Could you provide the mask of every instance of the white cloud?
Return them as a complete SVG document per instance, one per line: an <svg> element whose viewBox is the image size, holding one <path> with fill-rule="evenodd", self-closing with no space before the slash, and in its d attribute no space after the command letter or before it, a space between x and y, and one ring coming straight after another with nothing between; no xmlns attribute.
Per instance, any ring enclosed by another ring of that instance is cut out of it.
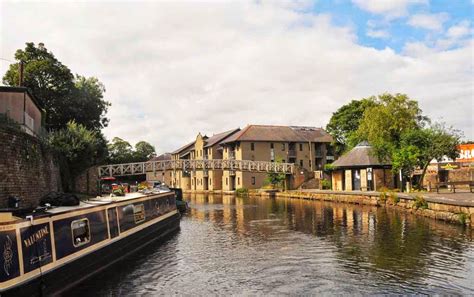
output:
<svg viewBox="0 0 474 297"><path fill-rule="evenodd" d="M428 52L424 55L412 56L401 55L390 49L379 50L359 45L351 29L332 26L329 16L304 14L275 4L241 3L156 3L146 2L138 4L117 2L113 3L36 4L32 3L8 3L2 12L1 53L2 58L12 59L16 49L24 47L26 41L43 42L58 58L75 72L89 76L97 76L107 87L106 97L113 104L108 115L112 120L105 132L108 137L119 136L134 142L142 139L152 142L160 152L172 150L193 139L198 132L210 134L253 123L325 126L333 111L348 101L388 91L406 93L419 101L426 114L435 119L442 118L450 124L465 131L467 137L473 139L472 80L472 44L454 50ZM5 73L7 64L1 62L0 73Z"/></svg>
<svg viewBox="0 0 474 297"><path fill-rule="evenodd" d="M408 6L416 4L428 4L428 0L352 0L352 2L360 8L374 14L379 14L384 15L390 18L394 18L406 15L408 11Z"/></svg>
<svg viewBox="0 0 474 297"><path fill-rule="evenodd" d="M465 20L449 28L447 32L447 37L452 38L456 38L456 39L464 37L472 34L472 31L470 21L466 20Z"/></svg>
<svg viewBox="0 0 474 297"><path fill-rule="evenodd" d="M384 30L379 30L369 29L366 31L366 35L373 38L378 38L385 39L390 37L390 35L388 31Z"/></svg>
<svg viewBox="0 0 474 297"><path fill-rule="evenodd" d="M416 14L410 17L409 21L408 19L408 24L414 27L421 28L429 30L438 31L442 30L444 22L448 20L449 19L449 15L445 13L440 13L436 14Z"/></svg>

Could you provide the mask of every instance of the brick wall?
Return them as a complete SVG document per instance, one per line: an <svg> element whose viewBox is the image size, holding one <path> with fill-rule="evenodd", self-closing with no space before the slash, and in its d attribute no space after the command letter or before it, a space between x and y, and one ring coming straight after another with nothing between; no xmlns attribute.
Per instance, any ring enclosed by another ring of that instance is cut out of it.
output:
<svg viewBox="0 0 474 297"><path fill-rule="evenodd" d="M45 149L40 143L38 139L25 133L11 129L0 127L0 208L7 207L8 196L14 196L21 199L20 207L33 207L37 206L41 197L49 192L61 190L61 181L60 177L59 166L52 153Z"/></svg>
<svg viewBox="0 0 474 297"><path fill-rule="evenodd" d="M74 192L83 194L87 194L93 196L99 195L98 184L98 166L94 166L82 172L75 180L74 183Z"/></svg>

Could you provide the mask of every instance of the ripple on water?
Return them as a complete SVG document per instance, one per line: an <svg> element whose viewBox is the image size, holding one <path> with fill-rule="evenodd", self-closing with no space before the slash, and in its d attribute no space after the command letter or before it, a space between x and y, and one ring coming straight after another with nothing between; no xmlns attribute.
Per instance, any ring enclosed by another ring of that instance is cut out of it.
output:
<svg viewBox="0 0 474 297"><path fill-rule="evenodd" d="M474 245L471 231L450 225L382 209L350 205L294 200L254 198L225 198L188 197L192 210L181 220L181 231L162 244L153 244L131 257L121 261L98 276L85 281L67 294L72 296L89 295L103 296L116 295L221 295L226 294L249 295L283 295L336 294L340 295L395 294L431 294L466 295L474 292Z"/></svg>

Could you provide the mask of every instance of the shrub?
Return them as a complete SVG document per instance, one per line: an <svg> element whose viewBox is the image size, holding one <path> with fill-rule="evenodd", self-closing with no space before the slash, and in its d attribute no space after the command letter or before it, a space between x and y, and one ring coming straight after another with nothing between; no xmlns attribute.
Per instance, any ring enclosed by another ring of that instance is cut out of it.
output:
<svg viewBox="0 0 474 297"><path fill-rule="evenodd" d="M249 192L247 188L239 188L237 189L236 189L235 193L237 197L246 197L248 196L248 192Z"/></svg>
<svg viewBox="0 0 474 297"><path fill-rule="evenodd" d="M384 191L380 193L379 198L380 202L385 203L387 199L387 193Z"/></svg>
<svg viewBox="0 0 474 297"><path fill-rule="evenodd" d="M414 207L417 209L422 208L422 209L426 209L428 208L428 204L426 200L421 196L419 196L419 195L415 197L414 203Z"/></svg>
<svg viewBox="0 0 474 297"><path fill-rule="evenodd" d="M459 215L458 213L458 218L460 223L464 225L465 225L468 218L468 214L464 213L460 213Z"/></svg>
<svg viewBox="0 0 474 297"><path fill-rule="evenodd" d="M322 185L322 189L330 189L332 188L331 181L326 179L322 179L321 181Z"/></svg>
<svg viewBox="0 0 474 297"><path fill-rule="evenodd" d="M400 200L398 196L394 191L390 191L389 196L391 201L395 206Z"/></svg>

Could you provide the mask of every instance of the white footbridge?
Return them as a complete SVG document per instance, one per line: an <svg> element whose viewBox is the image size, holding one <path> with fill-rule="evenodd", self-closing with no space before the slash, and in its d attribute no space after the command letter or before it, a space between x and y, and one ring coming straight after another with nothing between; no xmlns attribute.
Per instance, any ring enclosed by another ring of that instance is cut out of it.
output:
<svg viewBox="0 0 474 297"><path fill-rule="evenodd" d="M152 172L168 170L181 170L185 171L206 170L229 170L233 171L237 170L242 171L256 172L294 174L294 163L282 163L262 161L240 160L225 160L221 159L199 160L182 160L175 160L153 161L133 163L106 165L98 167L99 177L124 176L147 174L147 172Z"/></svg>

